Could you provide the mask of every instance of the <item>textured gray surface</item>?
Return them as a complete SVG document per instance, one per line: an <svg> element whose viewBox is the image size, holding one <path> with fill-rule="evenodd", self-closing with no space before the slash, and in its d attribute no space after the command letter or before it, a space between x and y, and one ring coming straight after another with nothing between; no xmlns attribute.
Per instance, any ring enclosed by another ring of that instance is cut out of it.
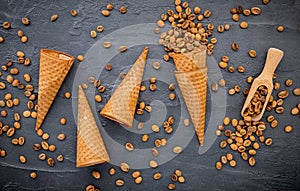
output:
<svg viewBox="0 0 300 191"><path fill-rule="evenodd" d="M227 165L222 171L215 170L215 163L223 153L230 152L229 147L225 150L219 149L218 144L223 137L218 138L214 145L203 155L198 155L198 143L195 137L180 155L169 162L160 166L156 169L142 169L143 183L135 186L130 174L121 173L117 167L117 174L111 177L107 172L112 165L106 164L80 169L75 168L76 125L73 116L71 100L66 100L63 96L64 91L72 91L74 77L80 62L76 61L62 87L45 121L43 129L51 135L49 142L57 144L57 151L46 154L55 157L61 153L65 155L65 161L57 164L54 168L49 168L45 162L38 161L38 153L33 151L32 144L41 141L34 131L34 119L22 119L22 128L16 133L15 137L24 135L27 143L22 147L14 146L10 143L10 139L3 134L0 138L0 148L6 149L8 153L7 158L0 158L0 190L83 190L87 184L94 184L102 190L167 190L167 185L170 181L170 176L173 171L178 168L182 170L186 178L186 184L176 184L178 190L300 190L299 163L300 152L299 135L299 117L290 115L289 111L300 99L290 95L284 104L286 111L280 115L275 114L279 120L279 126L274 129L267 128L265 135L273 138L274 144L270 147L262 146L257 155L257 165L251 168L234 152L237 163L236 168L231 168ZM5 37L5 42L0 45L0 61L3 65L9 59L16 60L15 52L22 49L32 61L32 65L28 67L16 65L20 70L19 79L23 73L30 73L32 77L32 83L37 90L39 53L40 48L46 48L60 50L75 56L79 54L85 54L92 45L103 36L123 27L134 24L156 22L162 13L173 7L173 1L111 1L117 8L123 5L127 5L128 11L124 16L114 10L109 18L104 18L99 10L105 6L108 1L20 1L0 0L0 21L10 21L13 29L7 30L0 28L0 36ZM214 56L218 61L222 55L229 55L233 66L243 65L246 69L245 74L221 72L227 81L227 89L237 84L243 87L250 86L244 81L248 75L257 75L262 70L266 52L269 47L281 48L286 54L276 71L278 75L277 81L281 83L282 88L290 91L300 84L299 45L300 40L299 31L300 26L299 17L300 1L272 1L266 6L259 1L211 1L190 1L191 6L200 5L202 10L211 9L212 15L205 23L212 22L216 25L228 23L232 24L231 31L221 34L213 33L218 39ZM259 16L241 17L249 23L249 29L241 30L236 23L232 22L229 9L239 4L247 8L259 6L263 13ZM128 140L138 145L139 137L127 131L108 121L103 121L113 127L105 130L121 144ZM130 65L136 58L142 47L136 47L128 50L124 55L119 55L113 59L111 63L116 63L115 77L125 65ZM240 109L245 98L242 94L227 97L227 111L226 115L238 118ZM10 92L21 100L20 106L6 110L22 112L26 106L26 101L21 91L9 86L5 91L0 91L1 100L6 92ZM149 58L160 59L164 53L163 47L153 46L150 50ZM105 31L98 35L97 39L91 39L88 32L100 24L105 25ZM22 44L16 35L17 29L23 29L29 40L27 44ZM89 173L94 169L98 169L102 176L100 180L93 179ZM118 189L113 182L118 178L123 178L126 183L124 187ZM56 135L61 132L67 133L67 139L63 142L57 142ZM250 49L255 49L258 54L257 58L251 60L246 53ZM163 174L163 178L157 182L152 179L152 174L158 171ZM283 83L286 78L291 78L295 81L293 87L285 87ZM26 16L32 21L30 25L26 27L22 25L20 18ZM27 156L28 161L25 165L21 165L18 158L21 153ZM239 52L233 52L230 47L232 42L238 42L240 47ZM283 129L286 124L292 125L295 129L289 134L284 133ZM12 125L12 117L10 113L7 118L0 118L3 123ZM50 16L55 13L59 14L59 19L52 24L49 20ZM30 179L29 174L32 170L36 170L39 177L35 180ZM278 33L275 27L281 24L287 28L283 33ZM59 125L59 117L65 117L68 121L66 126ZM70 9L77 9L80 14L74 18L70 15ZM143 94L141 99L152 101L153 97ZM175 107L170 109L170 114L178 115L175 102ZM154 97L162 97L158 91ZM166 84L161 83L157 85L163 88ZM150 147L151 143L147 143L144 147ZM6 73L0 80L4 81ZM107 85L108 80L103 79ZM111 92L106 92L105 97Z"/></svg>

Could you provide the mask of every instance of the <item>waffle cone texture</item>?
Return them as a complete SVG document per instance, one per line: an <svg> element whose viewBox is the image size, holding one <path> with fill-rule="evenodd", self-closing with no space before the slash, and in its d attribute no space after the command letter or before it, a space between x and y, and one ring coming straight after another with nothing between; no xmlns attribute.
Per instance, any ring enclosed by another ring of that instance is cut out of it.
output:
<svg viewBox="0 0 300 191"><path fill-rule="evenodd" d="M77 142L76 163L76 167L81 167L90 166L102 163L109 162L110 160L103 140L94 118L94 116L90 107L88 101L84 92L80 84L78 88L78 115L77 138Z"/></svg>
<svg viewBox="0 0 300 191"><path fill-rule="evenodd" d="M41 126L54 100L61 86L71 67L74 61L73 57L65 53L53 50L41 49L40 54L40 63L39 76L38 99L38 105L37 114L36 125L35 129L38 130Z"/></svg>
<svg viewBox="0 0 300 191"><path fill-rule="evenodd" d="M176 71L174 73L180 89L182 93L184 100L193 123L198 140L201 146L205 145L204 144L205 117L206 113L207 76L206 57L206 49L202 48L188 53L178 54L173 53L169 55L173 58L176 67Z"/></svg>
<svg viewBox="0 0 300 191"><path fill-rule="evenodd" d="M117 122L128 127L132 127L133 120L140 89L147 57L148 53L148 47L145 48L138 58L129 71L126 76L115 91L109 100L100 113L104 117Z"/></svg>

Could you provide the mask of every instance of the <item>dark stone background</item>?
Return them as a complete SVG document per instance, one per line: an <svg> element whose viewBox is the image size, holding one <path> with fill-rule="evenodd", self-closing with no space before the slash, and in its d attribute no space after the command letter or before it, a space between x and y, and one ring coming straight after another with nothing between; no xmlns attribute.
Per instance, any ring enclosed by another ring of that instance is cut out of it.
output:
<svg viewBox="0 0 300 191"><path fill-rule="evenodd" d="M61 153L65 155L65 161L50 169L44 162L38 160L38 153L33 151L32 145L41 140L34 132L35 121L31 119L22 119L22 127L13 137L25 136L26 142L23 147L13 146L10 139L3 134L0 138L0 148L5 148L8 154L6 158L0 158L0 190L84 190L87 184L94 184L102 190L166 190L169 182L171 173L178 168L182 170L186 180L185 184L176 184L176 190L300 190L299 165L300 148L299 139L299 117L290 115L289 110L299 102L299 98L292 95L291 90L295 87L299 87L300 82L299 45L300 41L299 30L300 26L299 17L300 2L296 0L278 1L273 0L267 5L263 5L260 0L241 1L213 0L205 1L189 1L191 6L199 5L203 10L210 9L213 15L203 23L212 22L216 25L230 23L232 27L229 32L221 34L215 32L214 36L218 38L214 56L218 60L223 55L229 55L233 66L243 65L246 69L245 74L221 72L227 81L226 89L230 88L237 84L246 87L250 86L244 81L248 75L258 75L262 69L268 47L274 47L282 49L285 53L284 57L276 71L278 75L277 81L281 83L282 89L290 91L290 96L284 102L285 112L280 115L275 114L279 121L278 127L274 129L268 128L265 133L266 137L272 137L274 142L271 147L262 146L256 155L257 163L255 167L251 167L239 157L237 153L233 153L238 165L234 168L227 166L220 171L215 170L215 163L221 155L230 152L229 148L222 150L218 147L219 142L223 137L218 139L208 152L203 155L198 155L198 142L195 137L181 154L169 162L160 166L156 170L150 169L141 170L144 182L140 185L135 185L130 174L121 173L117 166L117 174L112 177L106 172L113 165L107 164L78 169L75 168L76 128L72 111L71 100L66 100L63 96L64 91L71 91L73 81L79 62L75 62L58 95L45 121L43 129L51 135L49 142L57 144L57 151L46 155L54 157ZM83 54L101 37L119 28L139 23L151 23L160 18L160 14L174 8L172 0L166 1L125 0L119 1L90 1L68 0L62 1L48 0L34 1L0 0L0 22L9 21L13 25L10 30L0 29L0 36L5 37L5 42L0 45L0 61L2 65L8 60L16 60L15 52L22 49L32 61L31 66L27 67L16 65L20 70L19 79L25 73L30 73L32 77L32 84L38 89L39 49L44 48L60 50L75 56L79 54ZM241 30L238 25L231 20L230 8L239 4L246 8L257 6L261 8L262 14L258 16L241 17L241 21L245 20L249 22L249 29ZM0 118L4 124L13 124L11 112L16 111L20 113L26 108L26 100L21 91L9 86L6 90L0 92L0 99L3 99L5 93L10 92L21 100L20 106L10 109L6 108L9 112L8 118ZM241 94L227 97L227 116L238 118L245 97ZM125 15L121 15L117 10L113 10L111 16L107 18L103 17L100 12L108 2L114 4L117 9L124 4L129 9ZM91 39L88 32L100 24L105 25L105 31L98 35L97 39ZM127 65L132 63L140 50L134 48L126 52L128 60ZM29 40L26 44L21 43L16 34L18 29L23 29ZM149 56L159 58L164 54L163 47L156 47ZM134 136L127 132L127 136L111 131L121 143ZM90 174L93 169L98 169L101 173L101 180L94 180ZM67 133L67 139L63 142L57 142L56 137L57 133ZM250 49L255 49L259 55L254 59L249 58L246 52ZM117 178L125 179L125 186L119 189L114 185ZM157 182L152 179L153 173L158 171L163 174L163 178ZM238 42L240 47L239 52L233 52L230 47L232 42ZM27 156L28 161L24 166L19 163L19 154ZM21 17L28 17L31 21L30 26L22 26ZM293 125L293 131L289 134L284 133L284 125ZM52 24L49 20L50 16L55 13L59 14L59 19ZM293 79L294 83L292 87L286 87L283 82L288 78ZM33 170L37 170L38 176L36 180L32 180L28 174ZM68 121L66 126L60 126L59 117L65 117ZM278 33L275 28L279 25L284 25L286 29L283 33ZM74 18L70 14L70 9L77 9L80 14ZM0 81L5 81L6 72L0 79Z"/></svg>

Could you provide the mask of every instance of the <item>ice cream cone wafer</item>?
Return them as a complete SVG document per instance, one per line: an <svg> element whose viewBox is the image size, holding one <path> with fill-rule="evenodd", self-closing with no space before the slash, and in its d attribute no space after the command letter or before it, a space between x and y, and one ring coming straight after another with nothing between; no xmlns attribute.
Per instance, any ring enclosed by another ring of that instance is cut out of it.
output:
<svg viewBox="0 0 300 191"><path fill-rule="evenodd" d="M203 146L204 142L205 115L206 113L206 102L207 80L206 53L206 49L204 49L182 54L176 54L174 53L170 55L173 59L176 66L175 76L187 107L189 113L193 123L197 137L201 146Z"/></svg>
<svg viewBox="0 0 300 191"><path fill-rule="evenodd" d="M88 101L84 92L80 85L78 88L78 116L77 139L77 143L76 166L78 167L91 166L97 164L108 162L110 161L108 153L107 153L105 145L99 130L95 121L94 116L90 107Z"/></svg>
<svg viewBox="0 0 300 191"><path fill-rule="evenodd" d="M148 53L148 47L145 48L136 61L129 71L126 76L118 87L113 94L110 99L100 113L103 116L114 121L115 121L128 127L132 127L136 105L138 99L140 87L142 80L147 57Z"/></svg>
<svg viewBox="0 0 300 191"><path fill-rule="evenodd" d="M204 129L205 123L206 101L206 92L207 76L198 71L192 71L188 72L175 72L175 76L177 80L178 84L183 96L185 102L189 113L193 123L195 130L197 136L200 144L202 146L204 142Z"/></svg>
<svg viewBox="0 0 300 191"><path fill-rule="evenodd" d="M35 129L38 130L41 126L54 100L62 84L72 65L74 61L73 57L64 53L53 50L41 49L40 54L40 63L39 78L38 99L38 103L37 116L36 125Z"/></svg>

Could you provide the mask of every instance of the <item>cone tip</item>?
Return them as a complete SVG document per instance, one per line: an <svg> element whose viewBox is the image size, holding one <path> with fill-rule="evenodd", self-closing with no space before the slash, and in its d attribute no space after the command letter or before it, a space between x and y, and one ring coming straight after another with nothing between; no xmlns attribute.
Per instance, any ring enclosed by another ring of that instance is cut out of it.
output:
<svg viewBox="0 0 300 191"><path fill-rule="evenodd" d="M38 131L40 128L40 123L36 122L35 130Z"/></svg>
<svg viewBox="0 0 300 191"><path fill-rule="evenodd" d="M80 83L78 86L78 90L83 90L82 87L82 85Z"/></svg>
<svg viewBox="0 0 300 191"><path fill-rule="evenodd" d="M148 54L149 48L146 46L143 51L144 52L147 54Z"/></svg>

